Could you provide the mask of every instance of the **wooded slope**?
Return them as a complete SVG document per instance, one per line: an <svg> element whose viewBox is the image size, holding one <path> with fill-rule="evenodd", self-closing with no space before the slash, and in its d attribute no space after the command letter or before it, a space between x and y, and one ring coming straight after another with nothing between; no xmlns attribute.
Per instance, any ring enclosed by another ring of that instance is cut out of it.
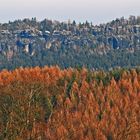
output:
<svg viewBox="0 0 140 140"><path fill-rule="evenodd" d="M17 69L13 71L9 72L6 70L0 72L0 139L3 140L78 140L136 140L140 139L140 69L126 70L121 69L119 70L114 70L109 72L97 71L92 72L84 68L82 69L72 69L60 70L59 67L47 67L41 68L38 67L34 68Z"/></svg>

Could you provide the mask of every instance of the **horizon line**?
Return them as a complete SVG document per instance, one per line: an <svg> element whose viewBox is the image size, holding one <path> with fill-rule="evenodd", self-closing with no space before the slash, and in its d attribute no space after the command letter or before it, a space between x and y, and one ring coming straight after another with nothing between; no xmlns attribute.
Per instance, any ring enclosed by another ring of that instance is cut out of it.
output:
<svg viewBox="0 0 140 140"><path fill-rule="evenodd" d="M128 15L130 16L125 16L115 17L114 19L106 21L102 21L98 23L94 24L93 23L93 21L90 21L86 19L84 21L82 20L68 19L53 19L52 17L52 19L48 17L49 18L45 17L47 18L43 17L45 18L40 18L40 19L37 17L24 17L11 20L4 22L6 21L1 22L0 20L0 24L9 24L11 22L20 21L21 20L22 21L26 19L33 20L31 19L36 19L37 22L42 22L44 20L49 20L53 22L68 23L70 22L71 24L74 20L76 23L77 24L89 22L90 23L95 26L102 24L105 24L110 23L110 22L115 20L118 19L124 18L125 20L129 20L130 17L133 16L136 18L139 18L140 16L140 15Z"/></svg>

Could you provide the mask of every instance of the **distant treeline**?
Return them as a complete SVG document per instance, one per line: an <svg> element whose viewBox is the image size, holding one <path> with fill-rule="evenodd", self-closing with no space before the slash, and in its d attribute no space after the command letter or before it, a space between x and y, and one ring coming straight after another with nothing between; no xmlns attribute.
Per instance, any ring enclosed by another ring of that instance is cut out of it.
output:
<svg viewBox="0 0 140 140"><path fill-rule="evenodd" d="M112 68L119 67L132 68L140 65L140 17L130 16L129 19L121 18L113 20L105 24L95 25L87 21L84 23L78 23L78 24L74 21L64 22L54 21L46 19L42 21L37 21L36 18L20 20L3 24L0 24L0 70L5 68L11 70L20 67L31 67L38 66L42 67L46 65L50 66L53 65L53 66L57 65L62 68L77 67L86 67L90 69L101 69L108 70Z"/></svg>

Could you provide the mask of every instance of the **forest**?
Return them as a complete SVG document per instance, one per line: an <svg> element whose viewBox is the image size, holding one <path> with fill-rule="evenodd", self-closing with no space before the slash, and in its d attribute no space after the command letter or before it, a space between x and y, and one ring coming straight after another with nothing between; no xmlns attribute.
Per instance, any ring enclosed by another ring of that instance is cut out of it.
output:
<svg viewBox="0 0 140 140"><path fill-rule="evenodd" d="M98 71L93 70L89 70L85 68L69 68L63 70L57 66L52 66L50 67L46 66L42 68L38 67L32 68L19 68L12 71L4 70L0 71L0 140L78 140L136 140L140 140L140 68L128 69L114 69L106 72L102 70Z"/></svg>

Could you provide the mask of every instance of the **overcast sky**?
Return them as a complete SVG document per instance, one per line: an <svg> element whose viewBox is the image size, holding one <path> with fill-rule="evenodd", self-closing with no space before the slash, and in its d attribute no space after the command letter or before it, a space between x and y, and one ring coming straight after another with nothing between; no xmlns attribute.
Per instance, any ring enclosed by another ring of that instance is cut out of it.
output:
<svg viewBox="0 0 140 140"><path fill-rule="evenodd" d="M128 17L129 15L133 15L137 16L140 15L140 0L0 0L0 22L5 22L12 21L16 19L21 19L26 18L37 17L38 20L42 20L42 19L46 18L54 20L66 21L69 19L83 22L87 20L96 24L107 22L118 17L123 17L121 16Z"/></svg>

